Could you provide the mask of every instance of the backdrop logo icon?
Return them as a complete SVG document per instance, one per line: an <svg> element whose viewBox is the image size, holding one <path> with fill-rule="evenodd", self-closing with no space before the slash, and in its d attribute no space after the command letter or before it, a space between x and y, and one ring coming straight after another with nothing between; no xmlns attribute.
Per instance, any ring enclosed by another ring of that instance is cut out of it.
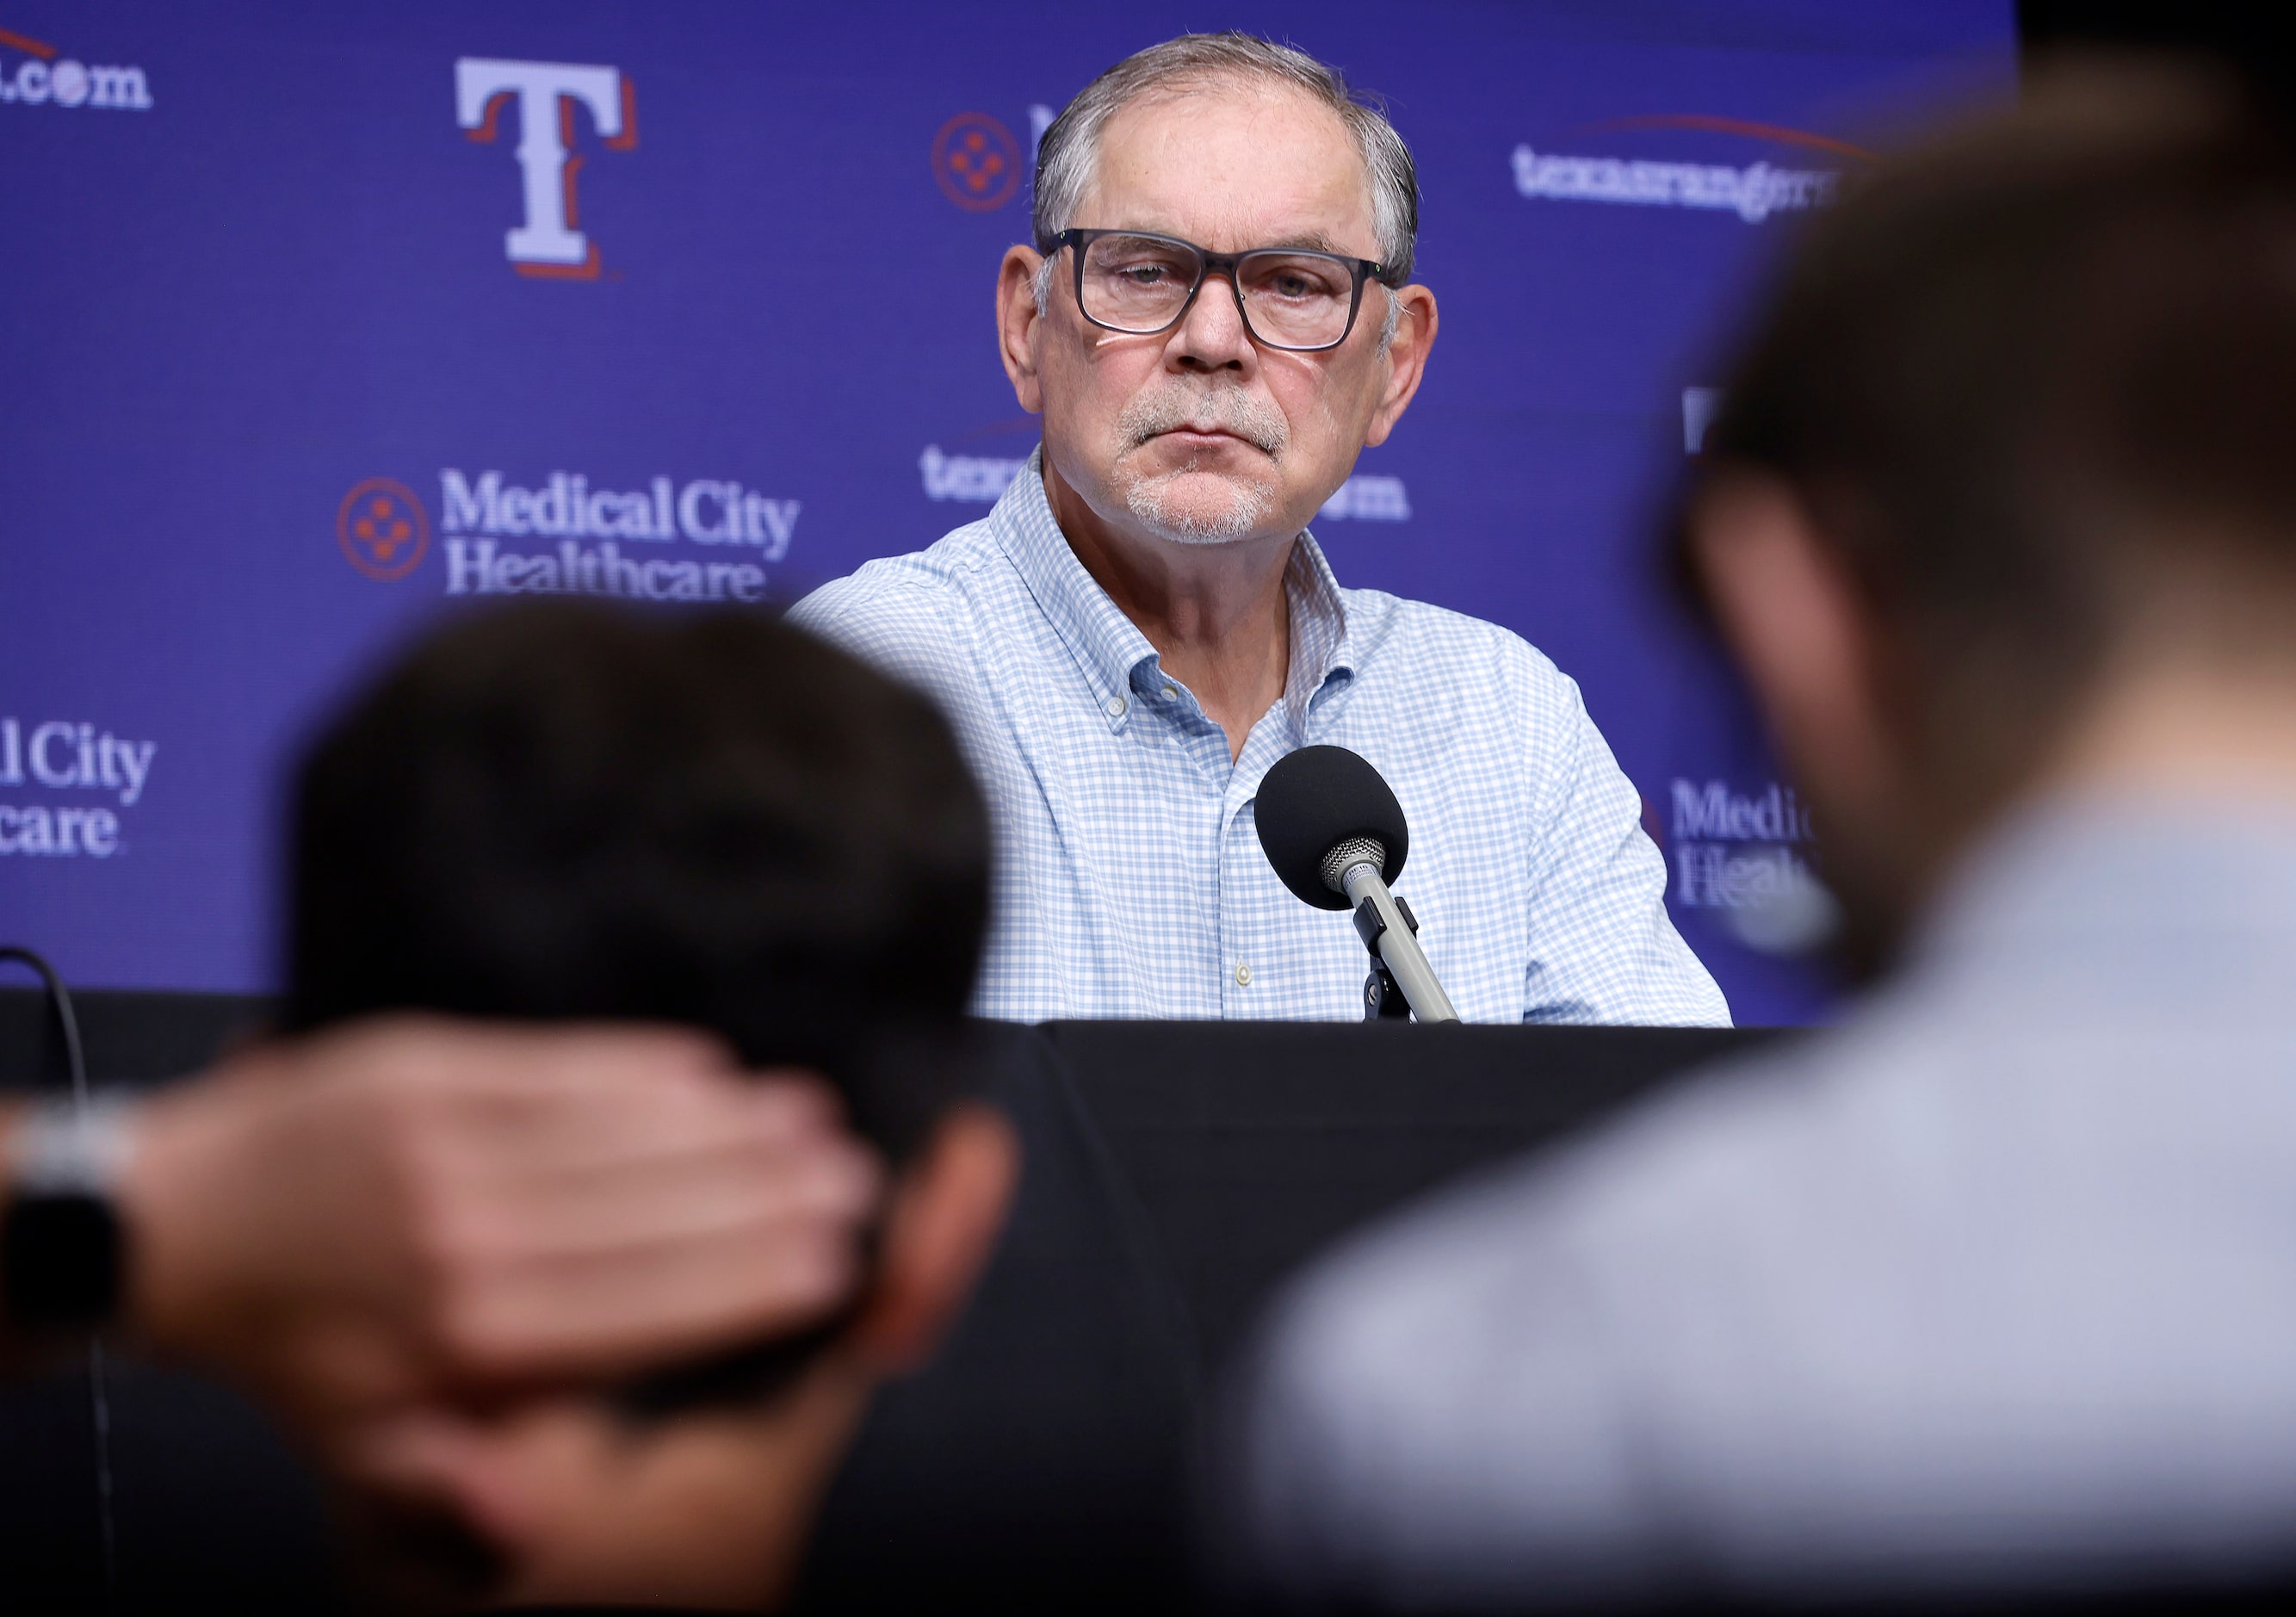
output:
<svg viewBox="0 0 2296 1617"><path fill-rule="evenodd" d="M420 563L430 546L430 522L426 510L406 485L390 478L370 478L354 486L338 509L337 533L340 547L353 567L370 579L389 583L406 577Z"/></svg>
<svg viewBox="0 0 2296 1617"><path fill-rule="evenodd" d="M988 212L1007 203L1017 192L1025 167L1021 147L1011 130L996 118L982 112L963 112L949 119L936 135L931 152L931 168L943 192L957 205L971 211Z"/></svg>
<svg viewBox="0 0 2296 1617"><path fill-rule="evenodd" d="M503 107L514 98L521 135L516 154L523 179L524 219L505 234L505 252L518 274L554 278L596 279L600 270L597 247L578 227L577 178L585 159L575 152L575 105L586 107L604 145L611 151L628 151L636 145L635 95L630 81L611 66L464 58L455 62L457 120L473 143L494 143Z"/></svg>

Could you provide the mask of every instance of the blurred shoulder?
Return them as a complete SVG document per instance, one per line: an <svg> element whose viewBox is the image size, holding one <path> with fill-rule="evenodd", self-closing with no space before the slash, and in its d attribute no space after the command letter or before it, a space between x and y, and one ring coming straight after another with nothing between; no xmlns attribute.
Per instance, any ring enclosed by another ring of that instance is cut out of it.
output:
<svg viewBox="0 0 2296 1617"><path fill-rule="evenodd" d="M1800 1051L1742 1057L1641 1104L1585 1145L1511 1164L1449 1191L1349 1241L1292 1285L1271 1313L1252 1357L1236 1436L1251 1554L1277 1582L1308 1590L1327 1578L1385 1585L1439 1605L1472 1594L1454 1580L1516 1575L1524 1556L1559 1575L1591 1562L1620 1564L1620 1552L1648 1527L1639 1513L1652 1457L1642 1424L1668 1379L1647 1349L1675 1339L1685 1323L1684 1301L1729 1290L1732 1265L1761 1250L1793 1197L1778 1190L1810 1142L1790 1120L1805 1102L1811 1068Z"/></svg>
<svg viewBox="0 0 2296 1617"><path fill-rule="evenodd" d="M1837 1030L1734 1055L1671 1080L1574 1145L1505 1165L1391 1219L1341 1247L1292 1290L1279 1317L1279 1334L1312 1354L1316 1343L1347 1345L1335 1366L1364 1391L1405 1364L1458 1363L1477 1339L1507 1338L1504 1364L1532 1337L1568 1328L1552 1305L1529 1302L1532 1292L1551 1292L1565 1275L1582 1304L1602 1289L1597 1275L1624 1276L1636 1253L1677 1255L1690 1244L1728 1244L1792 1192L1775 1176L1788 1163L1841 1144L1832 1137L1853 1084L1838 1072L1849 1040ZM1519 1305L1518 1329L1495 1329Z"/></svg>

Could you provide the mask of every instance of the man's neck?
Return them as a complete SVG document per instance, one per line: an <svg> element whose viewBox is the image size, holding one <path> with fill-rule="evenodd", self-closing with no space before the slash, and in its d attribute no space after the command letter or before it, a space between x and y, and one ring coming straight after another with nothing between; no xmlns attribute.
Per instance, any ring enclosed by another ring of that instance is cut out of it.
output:
<svg viewBox="0 0 2296 1617"><path fill-rule="evenodd" d="M1232 760L1239 755L1253 726L1284 693L1289 670L1291 625L1284 579L1297 536L1250 538L1223 544L1190 545L1120 529L1103 520L1058 474L1047 459L1045 474L1046 497L1061 529L1086 570L1157 650L1166 676L1185 684L1227 736Z"/></svg>
<svg viewBox="0 0 2296 1617"><path fill-rule="evenodd" d="M1900 817L1864 825L1849 857L1837 861L1836 877L1849 918L1845 956L1858 978L1886 964L1917 915L1935 902L1972 854L2013 817L2045 802L2067 800L2250 808L2296 818L2296 666L2233 663L2187 654L2127 657L2094 686L2043 759L1982 803L1909 789L1900 797Z"/></svg>
<svg viewBox="0 0 2296 1617"><path fill-rule="evenodd" d="M2116 682L2075 726L2044 784L2067 792L2147 796L2189 795L2277 801L2296 814L2296 675L2286 669L2243 670L2185 665L2161 667Z"/></svg>

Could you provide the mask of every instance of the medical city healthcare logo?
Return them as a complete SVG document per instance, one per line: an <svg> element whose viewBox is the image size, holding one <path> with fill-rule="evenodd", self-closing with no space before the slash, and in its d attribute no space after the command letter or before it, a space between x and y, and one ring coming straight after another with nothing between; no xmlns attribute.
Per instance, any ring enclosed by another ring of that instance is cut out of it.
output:
<svg viewBox="0 0 2296 1617"><path fill-rule="evenodd" d="M124 739L90 721L58 718L35 720L0 715L0 789L15 800L0 801L0 857L111 858L126 851L121 814L139 802L151 778L157 742ZM22 800L16 794L26 789L51 795L48 800Z"/></svg>
<svg viewBox="0 0 2296 1617"><path fill-rule="evenodd" d="M134 65L90 65L62 54L57 46L0 28L0 104L147 111L154 105L144 70Z"/></svg>
<svg viewBox="0 0 2296 1617"><path fill-rule="evenodd" d="M1781 212L1802 210L1831 201L1839 189L1841 169L1784 168L1761 160L1744 167L1541 152L1520 143L1510 154L1515 187L1523 199L1679 208L1733 212L1747 224L1758 224ZM1873 152L1833 137L1774 125L1705 115L1666 114L1611 120L1579 130L1580 135L1651 130L1685 130L1734 136L1816 151L1860 163L1872 160Z"/></svg>
<svg viewBox="0 0 2296 1617"><path fill-rule="evenodd" d="M1670 896L1678 907L1715 911L1740 940L1764 952L1788 955L1806 953L1829 939L1840 918L1837 905L1811 862L1817 841L1809 810L1792 788L1775 780L1752 793L1739 793L1726 780L1677 778L1671 782L1671 811L1662 840L1675 877Z"/></svg>
<svg viewBox="0 0 2296 1617"><path fill-rule="evenodd" d="M504 108L511 108L520 133L515 154L522 177L523 220L505 234L505 252L514 270L524 276L595 281L601 273L598 248L580 228L577 178L586 159L576 152L575 107L585 107L605 149L619 152L635 149L637 133L635 92L630 80L615 67L465 57L455 62L457 122L474 144L496 143Z"/></svg>
<svg viewBox="0 0 2296 1617"><path fill-rule="evenodd" d="M767 566L784 560L793 540L801 501L766 496L735 480L652 478L638 488L594 488L587 473L554 471L531 487L511 482L498 468L472 475L453 466L439 471L439 534L447 595L583 594L653 601L758 603L767 597ZM337 544L348 564L369 579L389 584L412 576L430 550L431 514L411 488L396 479L374 476L353 485L337 509Z"/></svg>

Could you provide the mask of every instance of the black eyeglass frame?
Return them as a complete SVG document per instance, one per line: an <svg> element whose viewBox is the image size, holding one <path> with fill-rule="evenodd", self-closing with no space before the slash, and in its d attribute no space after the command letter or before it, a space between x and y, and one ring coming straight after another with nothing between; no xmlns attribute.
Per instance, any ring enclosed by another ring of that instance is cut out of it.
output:
<svg viewBox="0 0 2296 1617"><path fill-rule="evenodd" d="M1358 317L1365 281L1375 280L1393 291L1392 268L1377 262L1309 248L1268 247L1227 255L1215 254L1185 239L1134 229L1070 227L1039 243L1039 250L1049 258L1064 247L1071 250L1073 291L1079 314L1096 327L1126 335L1159 335L1172 329L1185 319L1207 279L1218 273L1227 280L1244 328L1256 343L1279 351L1306 353L1328 351L1346 342ZM1237 272L1242 259L1265 254L1316 257L1348 267L1353 278L1347 321L1340 335L1329 343L1302 347L1270 341L1254 328L1243 300ZM1114 325L1093 316L1085 304L1082 289L1086 250L1095 240L1113 236L1126 236L1183 248L1194 254L1200 265L1193 283L1174 316L1160 326L1142 332Z"/></svg>

